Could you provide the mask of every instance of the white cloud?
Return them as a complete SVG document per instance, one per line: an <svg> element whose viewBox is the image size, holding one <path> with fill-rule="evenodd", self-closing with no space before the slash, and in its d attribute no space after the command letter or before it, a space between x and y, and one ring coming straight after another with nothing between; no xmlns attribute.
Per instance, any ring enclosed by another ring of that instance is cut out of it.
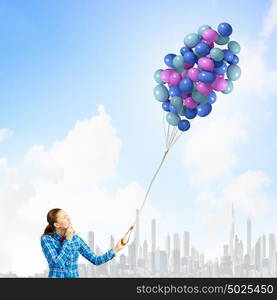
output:
<svg viewBox="0 0 277 300"><path fill-rule="evenodd" d="M269 11L264 19L264 23L261 35L263 38L268 39L273 33L277 24L277 1L275 0L273 0L270 8Z"/></svg>
<svg viewBox="0 0 277 300"><path fill-rule="evenodd" d="M6 128L1 128L0 131L0 143L7 139L7 138L11 137L13 133L10 129Z"/></svg>

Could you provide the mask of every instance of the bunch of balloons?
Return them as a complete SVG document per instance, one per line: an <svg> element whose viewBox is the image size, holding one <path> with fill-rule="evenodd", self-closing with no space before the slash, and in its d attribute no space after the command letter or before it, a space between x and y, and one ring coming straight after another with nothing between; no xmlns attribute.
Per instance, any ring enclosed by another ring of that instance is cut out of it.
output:
<svg viewBox="0 0 277 300"><path fill-rule="evenodd" d="M169 53L164 58L164 62L168 68L164 69L158 69L154 74L154 79L159 84L154 87L154 96L158 101L162 102L162 109L166 112L166 119L169 125L177 126L180 131L185 131L190 128L190 124L189 120L197 116L202 117L209 115L212 110L212 104L216 102L217 97L216 92L221 92L225 94L231 93L233 89L233 82L239 79L242 71L238 65L239 59L237 55L240 51L240 46L237 41L229 40L233 30L230 24L223 22L218 25L217 31L213 29L208 25L201 25L196 33L191 33L185 36L184 41L184 46L180 50L180 55ZM226 45L224 50L218 47Z"/></svg>

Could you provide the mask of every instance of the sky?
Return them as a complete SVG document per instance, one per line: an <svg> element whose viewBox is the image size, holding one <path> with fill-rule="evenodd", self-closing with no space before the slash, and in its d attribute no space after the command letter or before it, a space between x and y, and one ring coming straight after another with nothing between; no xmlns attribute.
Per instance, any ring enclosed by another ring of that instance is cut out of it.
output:
<svg viewBox="0 0 277 300"><path fill-rule="evenodd" d="M223 244L228 243L232 202L234 203L236 220L236 234L246 243L246 218L251 217L255 242L261 234L276 233L277 223L276 180L277 176L275 158L277 147L276 127L277 65L277 1L220 1L216 0L191 2L185 1L142 1L131 3L127 1L10 1L0 0L1 63L0 67L0 231L3 242L0 251L0 273L12 271L21 276L27 276L46 269L46 262L40 247L39 239L46 225L46 214L52 207L60 207L68 212L78 233L85 238L89 230L95 231L95 243L104 251L108 250L110 234L118 239L126 232L133 221L136 208L140 207L148 185L162 157L165 143L162 122L163 115L160 103L153 96L154 80L153 75L156 70L166 68L163 58L168 53L178 53L186 34L196 31L201 24L208 24L216 29L220 22L229 22L233 28L232 38L241 44L240 61L243 76L234 83L234 91L228 95L220 94L209 116L192 120L190 130L184 133L170 152L154 184L141 215L141 239L150 241L151 219L157 218L158 244L164 250L166 234L190 232L192 245L211 259L223 254ZM126 248L121 252L128 254Z"/></svg>

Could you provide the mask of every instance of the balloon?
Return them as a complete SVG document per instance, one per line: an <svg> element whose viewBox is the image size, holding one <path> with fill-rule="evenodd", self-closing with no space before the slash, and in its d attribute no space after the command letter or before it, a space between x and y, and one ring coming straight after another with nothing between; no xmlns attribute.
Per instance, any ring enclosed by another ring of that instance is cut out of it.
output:
<svg viewBox="0 0 277 300"><path fill-rule="evenodd" d="M188 119L192 119L196 117L197 113L197 109L195 108L193 109L186 109L185 112L185 117Z"/></svg>
<svg viewBox="0 0 277 300"><path fill-rule="evenodd" d="M226 63L223 62L222 66L214 69L214 72L217 74L223 74L227 71L227 67Z"/></svg>
<svg viewBox="0 0 277 300"><path fill-rule="evenodd" d="M217 98L217 96L215 92L213 92L209 94L208 97L208 103L211 104L215 103Z"/></svg>
<svg viewBox="0 0 277 300"><path fill-rule="evenodd" d="M178 109L172 105L170 103L169 108L171 113L178 115Z"/></svg>
<svg viewBox="0 0 277 300"><path fill-rule="evenodd" d="M210 50L210 47L205 43L201 42L197 44L195 48L195 52L199 55L204 56L208 54L209 54Z"/></svg>
<svg viewBox="0 0 277 300"><path fill-rule="evenodd" d="M162 105L163 110L169 112L170 110L170 102L171 101L167 100L163 102Z"/></svg>
<svg viewBox="0 0 277 300"><path fill-rule="evenodd" d="M167 66L171 68L174 68L173 61L173 60L176 55L174 54L168 54L164 57L164 61Z"/></svg>
<svg viewBox="0 0 277 300"><path fill-rule="evenodd" d="M178 123L178 129L182 131L187 131L190 127L190 122L187 120L180 120Z"/></svg>
<svg viewBox="0 0 277 300"><path fill-rule="evenodd" d="M233 89L233 82L230 80L228 79L226 80L228 85L227 90L226 88L223 92L222 90L222 93L227 94L231 93Z"/></svg>
<svg viewBox="0 0 277 300"><path fill-rule="evenodd" d="M206 116L210 113L212 109L212 105L208 103L204 103L206 104L199 104L197 108L197 115L201 117L205 117Z"/></svg>
<svg viewBox="0 0 277 300"><path fill-rule="evenodd" d="M232 64L238 64L239 63L239 59L237 55L234 55L232 60L231 63Z"/></svg>
<svg viewBox="0 0 277 300"><path fill-rule="evenodd" d="M200 81L206 83L211 83L216 79L216 75L212 72L205 71L201 71L198 75L199 82Z"/></svg>
<svg viewBox="0 0 277 300"><path fill-rule="evenodd" d="M157 69L159 70L156 70L154 74L154 78L157 83L161 84L165 83L163 80L162 81L160 75L163 70L161 69Z"/></svg>
<svg viewBox="0 0 277 300"><path fill-rule="evenodd" d="M228 85L227 81L224 79L220 78L216 78L216 79L211 85L212 88L217 91L222 91L226 89Z"/></svg>
<svg viewBox="0 0 277 300"><path fill-rule="evenodd" d="M203 31L202 35L203 39L204 39L209 42L213 42L217 40L218 38L218 34L215 30L211 29L207 29Z"/></svg>
<svg viewBox="0 0 277 300"><path fill-rule="evenodd" d="M224 52L219 48L215 48L211 49L210 53L211 57L213 60L219 62L217 61L222 61L222 60L224 57Z"/></svg>
<svg viewBox="0 0 277 300"><path fill-rule="evenodd" d="M230 39L229 37L226 37L219 35L218 39L214 42L219 45L224 45L228 43Z"/></svg>
<svg viewBox="0 0 277 300"><path fill-rule="evenodd" d="M185 116L185 113L186 107L182 106L181 109L178 110L179 115L181 116Z"/></svg>
<svg viewBox="0 0 277 300"><path fill-rule="evenodd" d="M195 33L191 33L187 35L186 35L184 39L184 44L189 47L193 47L199 42L201 38L202 37Z"/></svg>
<svg viewBox="0 0 277 300"><path fill-rule="evenodd" d="M188 64L186 63L184 67L186 69L191 69L189 68L193 67L194 63L190 64Z"/></svg>
<svg viewBox="0 0 277 300"><path fill-rule="evenodd" d="M166 119L169 124L173 126L176 126L180 120L180 117L177 115L171 112L168 112L166 115Z"/></svg>
<svg viewBox="0 0 277 300"><path fill-rule="evenodd" d="M203 39L200 41L206 44L211 48L215 47L214 46L214 43L212 42L210 42L204 39Z"/></svg>
<svg viewBox="0 0 277 300"><path fill-rule="evenodd" d="M189 78L185 78L181 80L179 84L179 89L180 89L182 93L188 93L192 92L193 88L193 85L192 80L189 79Z"/></svg>
<svg viewBox="0 0 277 300"><path fill-rule="evenodd" d="M170 99L170 104L176 108L178 110L180 110L183 106L183 101L181 97L180 97L174 96L176 97L172 97L171 101Z"/></svg>
<svg viewBox="0 0 277 300"><path fill-rule="evenodd" d="M211 85L206 83L201 82L197 83L197 84L196 88L198 92L205 95L209 95L212 91L212 89Z"/></svg>
<svg viewBox="0 0 277 300"><path fill-rule="evenodd" d="M238 54L240 51L240 44L238 42L234 41L230 41L228 44L228 49L234 54Z"/></svg>
<svg viewBox="0 0 277 300"><path fill-rule="evenodd" d="M237 65L230 65L227 70L227 75L228 79L232 80L233 81L238 80L240 78L241 74L241 70L239 66Z"/></svg>
<svg viewBox="0 0 277 300"><path fill-rule="evenodd" d="M181 92L178 86L171 86L169 89L169 93L170 97L179 96L181 96Z"/></svg>
<svg viewBox="0 0 277 300"><path fill-rule="evenodd" d="M222 66L224 62L222 60L220 61L214 61L214 64L215 68L218 68ZM223 56L224 58L224 54L222 50Z"/></svg>
<svg viewBox="0 0 277 300"><path fill-rule="evenodd" d="M223 49L224 55L224 60L228 62L229 63L231 62L234 56L234 54L229 50L225 49L224 51Z"/></svg>
<svg viewBox="0 0 277 300"><path fill-rule="evenodd" d="M197 62L197 57L194 53L190 51L186 51L183 56L184 62L188 64L192 64L193 62L193 64Z"/></svg>
<svg viewBox="0 0 277 300"><path fill-rule="evenodd" d="M177 55L173 58L173 62L172 62L174 67L177 68L183 68L185 63L184 60L183 56L181 55Z"/></svg>
<svg viewBox="0 0 277 300"><path fill-rule="evenodd" d="M168 83L170 82L170 75L175 71L172 69L167 69L163 71L160 73L160 79L165 82Z"/></svg>
<svg viewBox="0 0 277 300"><path fill-rule="evenodd" d="M169 81L169 82L172 86L177 85L178 85L181 79L181 74L177 73L179 72L173 71L170 76Z"/></svg>
<svg viewBox="0 0 277 300"><path fill-rule="evenodd" d="M198 78L199 70L195 68L190 68L188 71L188 77L194 82L198 81Z"/></svg>
<svg viewBox="0 0 277 300"><path fill-rule="evenodd" d="M196 91L193 91L192 94L192 99L197 102L200 103L206 103L208 100L208 96L200 93Z"/></svg>
<svg viewBox="0 0 277 300"><path fill-rule="evenodd" d="M219 34L225 37L227 37L231 35L232 33L232 26L230 24L223 22L224 23L220 23L218 26L218 30Z"/></svg>
<svg viewBox="0 0 277 300"><path fill-rule="evenodd" d="M201 69L208 71L213 71L214 69L214 63L212 59L205 57L203 57L198 60L198 64Z"/></svg>
<svg viewBox="0 0 277 300"><path fill-rule="evenodd" d="M188 97L184 99L183 102L185 106L189 109L193 109L197 107L198 103L191 98L193 97Z"/></svg>
<svg viewBox="0 0 277 300"><path fill-rule="evenodd" d="M160 84L156 86L155 85L154 92L154 96L158 101L162 102L168 99L169 95L168 90L164 85Z"/></svg>
<svg viewBox="0 0 277 300"><path fill-rule="evenodd" d="M211 29L212 28L208 25L201 25L198 30L198 35L202 36L203 31L207 29Z"/></svg>
<svg viewBox="0 0 277 300"><path fill-rule="evenodd" d="M182 79L185 78L188 72L188 70L186 69L184 69L181 74L181 77Z"/></svg>
<svg viewBox="0 0 277 300"><path fill-rule="evenodd" d="M180 50L180 54L183 55L184 55L184 53L188 51L191 52L192 51L191 48L190 48L186 46L182 47Z"/></svg>

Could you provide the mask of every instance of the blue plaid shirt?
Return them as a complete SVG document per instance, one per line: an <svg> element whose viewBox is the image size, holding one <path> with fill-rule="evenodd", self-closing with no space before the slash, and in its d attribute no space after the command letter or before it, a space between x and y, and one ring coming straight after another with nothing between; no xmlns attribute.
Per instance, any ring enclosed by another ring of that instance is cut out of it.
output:
<svg viewBox="0 0 277 300"><path fill-rule="evenodd" d="M49 235L43 235L41 238L41 244L43 252L48 262L49 266L49 273L48 277L55 278L74 278L79 277L78 268L78 262L79 253L89 261L95 265L99 265L104 263L110 260L116 256L112 249L102 255L98 256L93 253L89 247L83 240L82 238L74 234L71 241L66 239L61 242L59 240L62 236L55 232L53 236Z"/></svg>

